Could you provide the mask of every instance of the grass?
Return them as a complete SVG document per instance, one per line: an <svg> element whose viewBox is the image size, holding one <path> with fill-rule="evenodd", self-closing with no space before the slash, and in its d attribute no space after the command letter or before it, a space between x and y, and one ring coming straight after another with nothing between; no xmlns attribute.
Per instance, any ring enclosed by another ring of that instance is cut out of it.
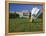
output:
<svg viewBox="0 0 46 36"><path fill-rule="evenodd" d="M42 31L43 24L42 23L42 19L39 19L39 18L36 20L32 22L30 22L30 19L21 19L23 18L19 19L21 18L12 19L14 18L10 19L10 22L9 26L10 24L9 29L10 27L9 32L31 32Z"/></svg>

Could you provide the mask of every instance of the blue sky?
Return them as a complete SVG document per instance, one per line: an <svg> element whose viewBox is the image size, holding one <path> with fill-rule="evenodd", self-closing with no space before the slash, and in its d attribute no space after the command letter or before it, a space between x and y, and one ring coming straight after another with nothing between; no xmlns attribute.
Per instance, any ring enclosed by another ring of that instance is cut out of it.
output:
<svg viewBox="0 0 46 36"><path fill-rule="evenodd" d="M26 4L18 4L10 3L9 6L9 11L12 12L21 12L23 10L30 10L30 11L35 7L39 8L37 9L42 9L43 6L42 5L38 5Z"/></svg>

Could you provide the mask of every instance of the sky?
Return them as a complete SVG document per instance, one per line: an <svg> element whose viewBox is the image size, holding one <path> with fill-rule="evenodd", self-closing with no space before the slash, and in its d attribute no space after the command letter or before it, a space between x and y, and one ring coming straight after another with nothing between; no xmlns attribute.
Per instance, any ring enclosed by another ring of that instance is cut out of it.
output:
<svg viewBox="0 0 46 36"><path fill-rule="evenodd" d="M24 10L25 11L26 10L30 11L34 8L37 7L35 8L42 9L43 6L39 4L39 5L27 4L20 4L10 3L9 6L9 11L12 12L22 12Z"/></svg>

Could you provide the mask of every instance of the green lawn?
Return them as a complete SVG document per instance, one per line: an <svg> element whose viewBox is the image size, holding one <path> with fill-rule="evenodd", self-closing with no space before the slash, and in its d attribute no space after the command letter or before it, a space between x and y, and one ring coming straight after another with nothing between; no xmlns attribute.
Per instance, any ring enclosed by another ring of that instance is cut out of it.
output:
<svg viewBox="0 0 46 36"><path fill-rule="evenodd" d="M21 19L19 18L13 19L14 18L10 19L10 23L9 26L10 24L9 29L10 27L9 32L33 32L38 31L42 31L43 24L42 23L42 19L38 19L32 22L28 21L31 19Z"/></svg>

